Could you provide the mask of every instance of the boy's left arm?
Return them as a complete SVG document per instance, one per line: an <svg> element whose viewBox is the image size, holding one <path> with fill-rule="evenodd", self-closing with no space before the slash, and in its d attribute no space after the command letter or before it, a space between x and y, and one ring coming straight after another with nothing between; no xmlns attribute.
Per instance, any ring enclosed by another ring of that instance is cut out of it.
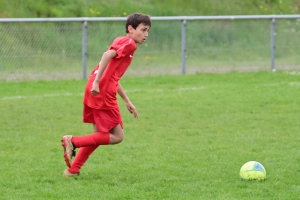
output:
<svg viewBox="0 0 300 200"><path fill-rule="evenodd" d="M118 89L118 93L122 98L125 101L127 109L129 110L129 112L133 114L135 118L138 118L138 114L136 109L134 105L133 105L123 89L119 81Z"/></svg>

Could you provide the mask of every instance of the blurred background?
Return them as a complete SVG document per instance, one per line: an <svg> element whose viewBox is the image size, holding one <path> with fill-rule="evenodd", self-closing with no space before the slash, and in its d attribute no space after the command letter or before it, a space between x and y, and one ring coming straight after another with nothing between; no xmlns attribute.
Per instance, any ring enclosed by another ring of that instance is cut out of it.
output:
<svg viewBox="0 0 300 200"><path fill-rule="evenodd" d="M108 0L29 0L2 0L0 3L0 16L3 18L8 18L24 17L28 18L41 17L117 17L126 16L131 13L136 12L146 13L153 16L179 16L184 15L188 16L207 15L250 15L273 14L299 14L300 4L300 0L225 0L221 2L218 0Z"/></svg>
<svg viewBox="0 0 300 200"><path fill-rule="evenodd" d="M248 15L254 16L277 15L300 15L300 0L226 0L221 2L216 0L111 0L12 0L8 1L0 1L0 81L75 79L84 79L82 67L83 22L1 22L1 19L14 18L44 18L87 17L127 17L130 13L139 12L148 14L154 17L165 16L219 16ZM272 23L270 19L227 20L186 20L186 47L185 60L186 74L201 73L221 73L231 71L271 70L271 28ZM148 40L144 44L139 45L130 69L126 72L126 76L136 76L174 74L182 74L182 20L168 21L154 19ZM275 56L276 70L300 69L300 17L292 19L277 19L274 23L274 34L276 47ZM111 22L93 21L86 24L86 47L87 55L86 70L88 75L100 60L103 53L117 36L126 35L124 21Z"/></svg>

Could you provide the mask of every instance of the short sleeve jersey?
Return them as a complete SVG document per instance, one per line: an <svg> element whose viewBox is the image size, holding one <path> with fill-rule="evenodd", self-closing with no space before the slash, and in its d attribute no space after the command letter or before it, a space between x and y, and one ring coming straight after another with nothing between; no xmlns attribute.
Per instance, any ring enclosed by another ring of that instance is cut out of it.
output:
<svg viewBox="0 0 300 200"><path fill-rule="evenodd" d="M94 109L100 109L107 110L112 109L118 107L116 95L118 90L118 82L121 78L129 66L133 58L135 50L136 50L137 46L134 40L132 40L129 36L120 37L116 38L110 46L108 50L115 50L117 54L108 64L107 67L103 73L99 83L100 93L94 97L91 93L92 84L97 74L99 67L99 65L96 66L92 72L88 80L85 90L84 98L83 103Z"/></svg>

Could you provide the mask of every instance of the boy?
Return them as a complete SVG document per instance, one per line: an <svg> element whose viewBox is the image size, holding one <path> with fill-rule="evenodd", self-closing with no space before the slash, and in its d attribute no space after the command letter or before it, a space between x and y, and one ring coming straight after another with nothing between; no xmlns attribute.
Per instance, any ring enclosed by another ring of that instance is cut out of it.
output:
<svg viewBox="0 0 300 200"><path fill-rule="evenodd" d="M66 164L69 168L63 172L63 176L68 177L78 175L81 168L87 160L92 152L100 145L117 144L123 140L124 135L122 119L116 97L117 92L125 102L128 110L136 118L138 118L138 114L136 109L124 91L119 81L129 66L131 62L138 44L141 44L146 41L151 24L150 16L138 13L128 16L126 23L126 36L117 37L110 46L108 50L104 53L100 62L92 72L86 85L83 102L84 106L83 113L83 122L88 123L92 123L94 128L94 133L86 136L78 136L66 135L62 137L62 145L64 149L64 157ZM78 153L73 162L72 161L72 156L75 156L74 148L80 148Z"/></svg>

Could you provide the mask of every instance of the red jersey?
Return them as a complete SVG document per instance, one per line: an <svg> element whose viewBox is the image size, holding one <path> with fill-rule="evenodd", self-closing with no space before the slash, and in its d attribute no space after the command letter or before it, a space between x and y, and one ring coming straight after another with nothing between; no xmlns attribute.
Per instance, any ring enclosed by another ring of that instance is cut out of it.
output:
<svg viewBox="0 0 300 200"><path fill-rule="evenodd" d="M94 97L91 93L92 84L96 76L98 71L99 65L96 66L92 72L88 80L85 90L84 98L83 103L88 106L92 108L97 109L107 110L118 107L116 95L118 90L118 82L121 78L129 66L133 58L134 53L137 47L136 42L128 36L125 36L116 38L110 46L108 50L115 50L117 54L108 64L107 67L103 73L99 83L100 93Z"/></svg>

